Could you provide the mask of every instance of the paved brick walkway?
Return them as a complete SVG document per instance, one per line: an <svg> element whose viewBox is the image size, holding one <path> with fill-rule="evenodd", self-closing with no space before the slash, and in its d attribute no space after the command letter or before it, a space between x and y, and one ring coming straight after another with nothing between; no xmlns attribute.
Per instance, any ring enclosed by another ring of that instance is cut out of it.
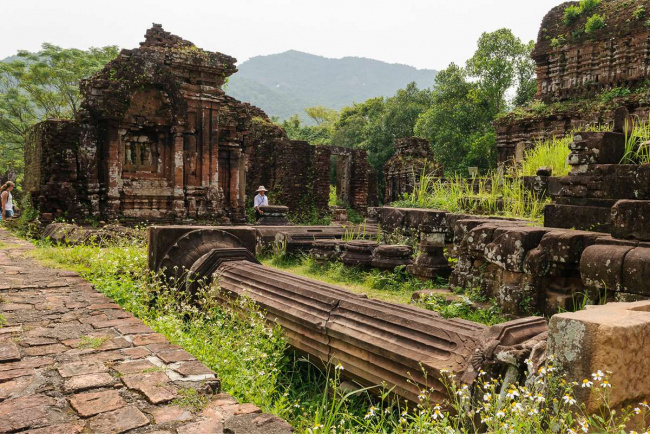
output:
<svg viewBox="0 0 650 434"><path fill-rule="evenodd" d="M0 330L0 433L26 432L37 434L106 433L148 433L152 434L229 433L244 434L267 433L286 434L292 431L289 425L276 417L261 413L260 409L251 404L241 404L229 395L219 392L219 381L213 372L179 347L170 344L164 336L158 334L96 290L76 273L46 268L26 255L33 246L0 228L0 312L7 322ZM210 397L210 403L197 414L172 403L181 390L192 388Z"/></svg>

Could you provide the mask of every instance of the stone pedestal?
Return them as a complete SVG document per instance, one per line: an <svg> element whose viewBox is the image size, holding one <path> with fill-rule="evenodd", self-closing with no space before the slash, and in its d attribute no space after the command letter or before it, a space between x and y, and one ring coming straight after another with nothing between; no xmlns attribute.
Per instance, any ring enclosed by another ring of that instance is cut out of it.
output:
<svg viewBox="0 0 650 434"><path fill-rule="evenodd" d="M451 270L444 253L446 230L443 228L430 225L420 225L420 233L419 254L414 264L408 266L407 271L414 276L423 279L433 279L437 276L448 276Z"/></svg>
<svg viewBox="0 0 650 434"><path fill-rule="evenodd" d="M310 257L314 259L317 262L322 264L338 260L340 256L342 240L318 240L318 241L314 241L312 249L310 251Z"/></svg>
<svg viewBox="0 0 650 434"><path fill-rule="evenodd" d="M341 260L343 264L350 266L370 267L372 263L373 255L374 250L380 245L377 242L361 240L357 240L346 243L344 246L344 251L341 255Z"/></svg>
<svg viewBox="0 0 650 434"><path fill-rule="evenodd" d="M268 206L261 206L260 209L263 213L261 218L256 222L256 225L273 226L287 226L293 224L288 220L287 215L289 209L285 206L273 205Z"/></svg>
<svg viewBox="0 0 650 434"><path fill-rule="evenodd" d="M406 266L412 264L412 258L413 250L410 246L402 245L383 245L376 248L373 253L373 258L371 263L372 267L384 270L393 270L399 266Z"/></svg>

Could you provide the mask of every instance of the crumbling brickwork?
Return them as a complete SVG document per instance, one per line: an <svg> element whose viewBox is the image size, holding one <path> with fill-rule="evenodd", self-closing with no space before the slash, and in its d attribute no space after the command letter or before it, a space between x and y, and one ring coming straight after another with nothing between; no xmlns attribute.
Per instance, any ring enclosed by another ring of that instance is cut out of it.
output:
<svg viewBox="0 0 650 434"><path fill-rule="evenodd" d="M648 118L648 94L645 85L650 73L647 53L650 49L650 28L646 27L647 13L640 14L637 10L650 11L650 1L603 0L594 10L582 13L575 21L567 25L564 19L564 12L566 8L579 2L566 2L552 9L543 20L532 56L536 63L536 70L538 91L536 97L540 101L535 108L505 116L496 122L498 157L499 163L522 159L524 150L533 147L537 140L563 136L568 132L587 125L607 124L614 120L614 108L624 105L630 113L644 119ZM587 20L596 14L603 15L606 26L585 32ZM615 93L605 98L602 93L617 88L619 97Z"/></svg>
<svg viewBox="0 0 650 434"><path fill-rule="evenodd" d="M611 220L612 207L620 200L625 199L644 201L650 200L650 164L616 164L622 159L625 152L625 135L621 133L602 133L591 132L578 134L570 146L571 152L569 159L572 169L568 176L549 179L549 191L554 200L553 204L545 206L544 226L608 232L612 229Z"/></svg>
<svg viewBox="0 0 650 434"><path fill-rule="evenodd" d="M442 165L436 162L430 146L429 142L424 139L413 137L408 137L395 140L395 155L384 165L385 190L385 194L384 198L385 202L391 202L397 200L404 194L411 193L418 182L423 173L429 176L442 177L444 171Z"/></svg>
<svg viewBox="0 0 650 434"><path fill-rule="evenodd" d="M79 140L79 124L73 121L55 120L50 120L38 124L31 132L26 143L25 173L23 189L32 195L33 200L38 208L63 215L66 213L71 216L83 215L89 212L88 203L81 199L87 196L84 179L80 179L82 175L78 170Z"/></svg>
<svg viewBox="0 0 650 434"><path fill-rule="evenodd" d="M225 223L245 222L246 197L250 202L258 185L268 186L274 203L289 206L293 214L327 211L329 195L329 160L323 165L326 152L305 142L290 141L283 129L273 123L262 110L227 96L221 88L228 76L236 72L235 59L223 54L204 51L188 41L164 31L160 25L153 25L139 48L123 51L99 72L81 83L82 109L75 121L49 120L35 128L26 150L27 172L33 175L25 185L43 216L56 217L149 220L162 221L207 220ZM352 167L350 203L355 209L364 210L368 203L368 177L365 151L350 150Z"/></svg>
<svg viewBox="0 0 650 434"><path fill-rule="evenodd" d="M244 222L246 171L250 154L266 142L287 140L280 128L267 137L258 125L271 122L262 111L225 95L221 88L227 77L236 71L234 58L218 53L207 52L176 36L164 31L160 25L155 25L146 32L145 40L138 49L124 50L97 74L81 83L82 110L75 121L48 121L36 127L26 151L27 172L37 174L26 184L41 212L55 216L161 220L210 219L226 222ZM53 191L53 184L71 185L77 195L73 196L66 191Z"/></svg>

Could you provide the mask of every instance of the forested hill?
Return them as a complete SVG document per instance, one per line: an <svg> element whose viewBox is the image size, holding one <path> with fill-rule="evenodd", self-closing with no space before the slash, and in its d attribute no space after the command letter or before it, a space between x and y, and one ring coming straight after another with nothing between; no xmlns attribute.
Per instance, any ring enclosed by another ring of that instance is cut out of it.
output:
<svg viewBox="0 0 650 434"><path fill-rule="evenodd" d="M266 111L269 116L278 116L281 120L298 113L305 120L304 108L320 105L337 110L354 102L362 103L368 99L381 96L393 96L398 89L405 88L408 83L415 81L421 89L433 85L437 70L419 70L411 66L387 63L367 58L349 57L338 59L332 59L292 50L278 54L254 57L238 66L239 72L230 77L226 92L237 99L254 104Z"/></svg>

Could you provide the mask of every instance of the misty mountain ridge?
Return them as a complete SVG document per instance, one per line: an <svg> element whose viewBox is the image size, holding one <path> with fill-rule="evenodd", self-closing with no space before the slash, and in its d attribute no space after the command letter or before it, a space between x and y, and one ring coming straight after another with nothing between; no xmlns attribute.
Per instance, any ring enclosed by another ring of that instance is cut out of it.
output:
<svg viewBox="0 0 650 434"><path fill-rule="evenodd" d="M393 64L373 59L358 57L328 58L294 50L290 50L283 53L253 57L238 66L239 71L231 76L225 89L226 93L244 102L248 102L261 108L270 116L284 120L297 113L306 123L312 123L303 110L315 106L323 106L337 110L355 103L361 103L371 98L391 96L411 82L416 82L421 89L433 86L437 70L421 69L401 64ZM12 56L0 61L5 62L16 60L18 56Z"/></svg>
<svg viewBox="0 0 650 434"><path fill-rule="evenodd" d="M269 115L285 119L297 113L304 119L308 119L303 109L319 105L338 110L353 103L361 103L373 97L390 97L398 90L406 87L409 82L416 82L421 89L433 86L437 70L419 69L408 65L394 64L372 59L358 57L328 58L294 50L290 50L282 53L264 56L256 56L238 65L239 72L230 77L226 90L229 95L262 108Z"/></svg>

